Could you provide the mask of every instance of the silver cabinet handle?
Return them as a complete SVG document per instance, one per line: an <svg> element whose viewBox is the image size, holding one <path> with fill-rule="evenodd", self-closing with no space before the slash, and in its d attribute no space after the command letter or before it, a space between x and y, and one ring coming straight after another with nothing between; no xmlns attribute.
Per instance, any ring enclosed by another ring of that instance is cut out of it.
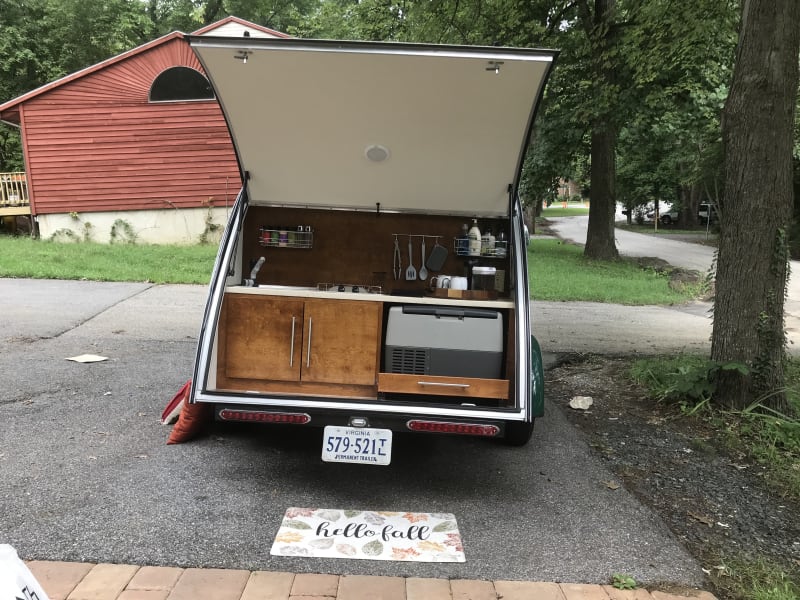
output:
<svg viewBox="0 0 800 600"><path fill-rule="evenodd" d="M312 339L312 319L310 316L309 321L308 335L307 354L307 362L306 366L310 368L310 358Z"/></svg>
<svg viewBox="0 0 800 600"><path fill-rule="evenodd" d="M290 368L294 367L293 366L293 361L295 342L295 335L296 317L294 316L292 317L291 334L290 357Z"/></svg>
<svg viewBox="0 0 800 600"><path fill-rule="evenodd" d="M465 389L469 388L471 384L454 383L432 382L418 381L418 385L427 386L450 387Z"/></svg>

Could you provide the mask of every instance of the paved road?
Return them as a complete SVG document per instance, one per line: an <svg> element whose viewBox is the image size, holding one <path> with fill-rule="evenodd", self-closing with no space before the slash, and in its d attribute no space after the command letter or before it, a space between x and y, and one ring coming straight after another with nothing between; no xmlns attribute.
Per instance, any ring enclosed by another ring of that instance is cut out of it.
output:
<svg viewBox="0 0 800 600"><path fill-rule="evenodd" d="M13 544L25 558L157 565L208 566L277 571L601 583L616 571L630 574L641 582L670 581L699 586L704 574L658 518L623 489L611 490L603 483L613 477L595 458L560 412L548 404L531 444L520 449L473 439L396 436L393 464L385 468L321 463L319 431L216 426L211 435L185 445L165 446L168 430L157 422L166 401L189 376L205 294L203 286L161 286L1 279L0 312L4 317L0 358L0 541ZM268 552L286 507L297 506L455 513L465 542L466 564L407 563L271 557ZM64 358L84 353L107 355L106 362L79 365Z"/></svg>
<svg viewBox="0 0 800 600"><path fill-rule="evenodd" d="M658 350L669 351L710 351L711 321L711 303L696 303L673 307L643 307L628 310L630 318L626 319L618 316L615 307L607 305L570 305L560 310L573 311L575 319L580 319L582 314L592 314L598 319L613 323L613 327L584 325L568 330L586 336L580 344L585 352L614 352L600 348L610 346L620 352L637 352L652 353ZM706 272L710 269L715 254L712 247L616 229L615 236L618 252L623 256L661 258L674 266ZM785 325L791 354L800 355L800 261L791 261L791 274L785 306ZM561 238L581 244L585 244L588 216L549 218L552 230ZM543 328L543 339L552 338L551 350L557 351L564 349L558 335L562 333L560 326L554 330L548 325L554 313L559 310L559 303L543 303L534 306L534 318L539 315L537 326Z"/></svg>
<svg viewBox="0 0 800 600"><path fill-rule="evenodd" d="M616 243L619 253L626 256L641 257L657 257L667 261L674 266L706 272L711 267L715 248L698 244L687 243L652 235L641 234L620 229L615 229L615 236ZM552 224L551 228L563 239L570 240L576 243L585 244L588 224L588 216L547 218Z"/></svg>

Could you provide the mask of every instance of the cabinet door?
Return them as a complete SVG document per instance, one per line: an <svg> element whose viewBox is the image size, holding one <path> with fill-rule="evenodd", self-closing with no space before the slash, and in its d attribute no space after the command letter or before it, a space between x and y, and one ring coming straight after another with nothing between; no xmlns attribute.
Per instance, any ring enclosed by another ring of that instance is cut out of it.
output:
<svg viewBox="0 0 800 600"><path fill-rule="evenodd" d="M378 354L380 339L381 304L377 302L308 300L305 306L302 359L302 381L313 382L364 385L375 385L377 378Z"/></svg>
<svg viewBox="0 0 800 600"><path fill-rule="evenodd" d="M298 381L300 377L300 366L304 303L300 299L257 296L231 295L225 297L226 325L226 335L224 355L226 375L231 378L288 381Z"/></svg>

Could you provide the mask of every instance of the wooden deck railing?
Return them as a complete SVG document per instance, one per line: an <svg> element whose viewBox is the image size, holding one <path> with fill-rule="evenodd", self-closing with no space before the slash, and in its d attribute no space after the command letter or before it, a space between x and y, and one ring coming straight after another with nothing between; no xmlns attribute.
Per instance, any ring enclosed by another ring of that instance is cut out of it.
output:
<svg viewBox="0 0 800 600"><path fill-rule="evenodd" d="M30 214L30 202L27 183L26 172L5 172L0 174L0 215L13 215Z"/></svg>

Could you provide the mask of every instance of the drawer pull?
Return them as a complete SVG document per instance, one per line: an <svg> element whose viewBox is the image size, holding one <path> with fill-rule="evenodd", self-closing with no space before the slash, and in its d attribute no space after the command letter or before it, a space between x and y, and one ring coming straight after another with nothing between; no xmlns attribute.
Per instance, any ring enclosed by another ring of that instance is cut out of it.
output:
<svg viewBox="0 0 800 600"><path fill-rule="evenodd" d="M417 381L418 385L427 386L431 386L446 387L466 389L470 387L470 384L456 383L431 382L422 381Z"/></svg>
<svg viewBox="0 0 800 600"><path fill-rule="evenodd" d="M308 333L307 350L307 354L306 367L310 368L311 344L312 346L312 319L310 316L308 323Z"/></svg>
<svg viewBox="0 0 800 600"><path fill-rule="evenodd" d="M292 317L291 336L290 359L290 368L293 368L293 361L295 346L295 335L296 317L294 316Z"/></svg>

